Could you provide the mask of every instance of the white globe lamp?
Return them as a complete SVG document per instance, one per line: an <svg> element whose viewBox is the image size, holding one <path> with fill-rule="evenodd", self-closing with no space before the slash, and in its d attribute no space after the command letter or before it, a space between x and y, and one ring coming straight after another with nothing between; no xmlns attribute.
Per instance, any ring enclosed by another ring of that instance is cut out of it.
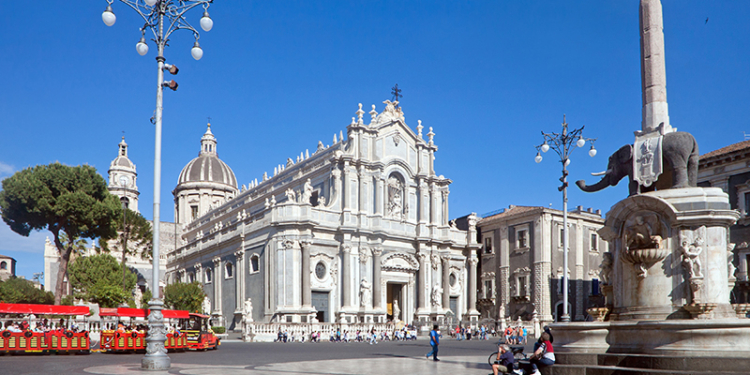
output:
<svg viewBox="0 0 750 375"><path fill-rule="evenodd" d="M114 25L116 21L116 17L112 10L112 8L109 4L102 14L102 19L106 26L112 26Z"/></svg>

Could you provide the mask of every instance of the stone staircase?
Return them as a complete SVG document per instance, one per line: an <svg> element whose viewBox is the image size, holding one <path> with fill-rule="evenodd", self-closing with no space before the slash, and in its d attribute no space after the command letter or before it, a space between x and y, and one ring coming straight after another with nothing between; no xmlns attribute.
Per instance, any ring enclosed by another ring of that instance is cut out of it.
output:
<svg viewBox="0 0 750 375"><path fill-rule="evenodd" d="M741 375L750 374L750 358L710 357L674 357L659 355L629 354L620 354L562 353L556 353L557 362L554 366L541 370L544 375L664 375L672 374L677 375Z"/></svg>

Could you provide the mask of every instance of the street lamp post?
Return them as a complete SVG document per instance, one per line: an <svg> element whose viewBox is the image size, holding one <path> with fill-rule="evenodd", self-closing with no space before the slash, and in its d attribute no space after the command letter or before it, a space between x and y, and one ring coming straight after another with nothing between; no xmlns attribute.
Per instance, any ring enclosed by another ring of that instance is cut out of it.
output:
<svg viewBox="0 0 750 375"><path fill-rule="evenodd" d="M589 152L590 157L594 157L597 151L594 147L594 143L596 139L584 138L582 134L583 127L569 131L564 114L561 133L542 133L544 140L543 144L536 146L537 152L535 159L536 163L540 163L542 159L541 153L544 153L551 149L559 155L562 166L562 178L560 178L562 185L557 189L563 193L563 278L562 282L563 290L563 315L559 318L563 322L569 322L570 318L568 307L568 255L569 233L567 220L568 214L567 205L568 201L567 194L567 189L568 185L567 178L568 174L567 167L570 163L569 155L574 144L578 147L584 147L587 141L591 144Z"/></svg>
<svg viewBox="0 0 750 375"><path fill-rule="evenodd" d="M142 369L151 370L165 370L170 368L171 362L164 345L166 334L161 311L163 304L159 288L159 269L160 255L159 251L161 159L162 108L163 86L176 91L178 85L174 80L164 81L164 69L173 75L178 73L177 66L166 64L163 52L171 34L176 30L184 29L191 30L196 40L191 50L192 57L197 60L201 59L203 52L198 42L199 34L184 17L185 13L198 6L202 6L204 11L200 21L201 28L208 32L214 24L207 11L213 0L118 0L137 12L146 23L140 28L141 36L135 50L141 55L145 55L148 51L145 35L147 30L152 32L157 48L157 86L156 109L153 121L155 129L154 192L153 215L153 245L152 298L149 302L150 313L148 319L149 325L146 354L142 360ZM113 0L107 0L107 6L102 15L103 22L108 26L114 25L116 18L112 8Z"/></svg>
<svg viewBox="0 0 750 375"><path fill-rule="evenodd" d="M126 218L128 207L128 198L123 196L120 199L122 207L123 217L123 231L121 237L122 262L123 280L123 292L128 293L126 282L126 267L125 269L126 262L128 234L127 222ZM120 183L124 190L126 186L124 183Z"/></svg>

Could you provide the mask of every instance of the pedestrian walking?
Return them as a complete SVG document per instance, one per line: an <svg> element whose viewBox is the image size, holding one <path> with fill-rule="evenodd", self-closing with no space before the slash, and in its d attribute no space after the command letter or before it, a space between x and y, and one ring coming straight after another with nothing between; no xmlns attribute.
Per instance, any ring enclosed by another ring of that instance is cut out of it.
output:
<svg viewBox="0 0 750 375"><path fill-rule="evenodd" d="M439 361L438 356L437 358L438 353L439 339L438 325L436 324L432 326L434 327L430 333L430 344L432 347L432 351L427 354L425 358L429 358L432 354L433 358L433 361Z"/></svg>
<svg viewBox="0 0 750 375"><path fill-rule="evenodd" d="M374 327L372 327L370 337L370 345L374 344L373 343L377 344L376 337L377 339L376 331Z"/></svg>

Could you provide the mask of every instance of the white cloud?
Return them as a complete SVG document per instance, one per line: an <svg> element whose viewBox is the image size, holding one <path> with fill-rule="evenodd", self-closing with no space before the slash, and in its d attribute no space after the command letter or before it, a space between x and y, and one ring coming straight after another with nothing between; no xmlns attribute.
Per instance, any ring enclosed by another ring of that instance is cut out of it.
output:
<svg viewBox="0 0 750 375"><path fill-rule="evenodd" d="M15 169L12 165L7 164L0 161L0 178L8 177L14 173Z"/></svg>
<svg viewBox="0 0 750 375"><path fill-rule="evenodd" d="M32 278L34 272L40 272L44 270L44 246L46 237L52 234L47 231L32 231L28 237L22 236L14 232L0 219L0 254L12 257L17 261L16 268L16 274L19 276L24 276L28 279Z"/></svg>
<svg viewBox="0 0 750 375"><path fill-rule="evenodd" d="M44 253L44 248L45 238L52 235L47 231L32 231L28 237L22 236L12 231L6 223L0 221L0 254L4 252L11 251L19 253L42 254Z"/></svg>

